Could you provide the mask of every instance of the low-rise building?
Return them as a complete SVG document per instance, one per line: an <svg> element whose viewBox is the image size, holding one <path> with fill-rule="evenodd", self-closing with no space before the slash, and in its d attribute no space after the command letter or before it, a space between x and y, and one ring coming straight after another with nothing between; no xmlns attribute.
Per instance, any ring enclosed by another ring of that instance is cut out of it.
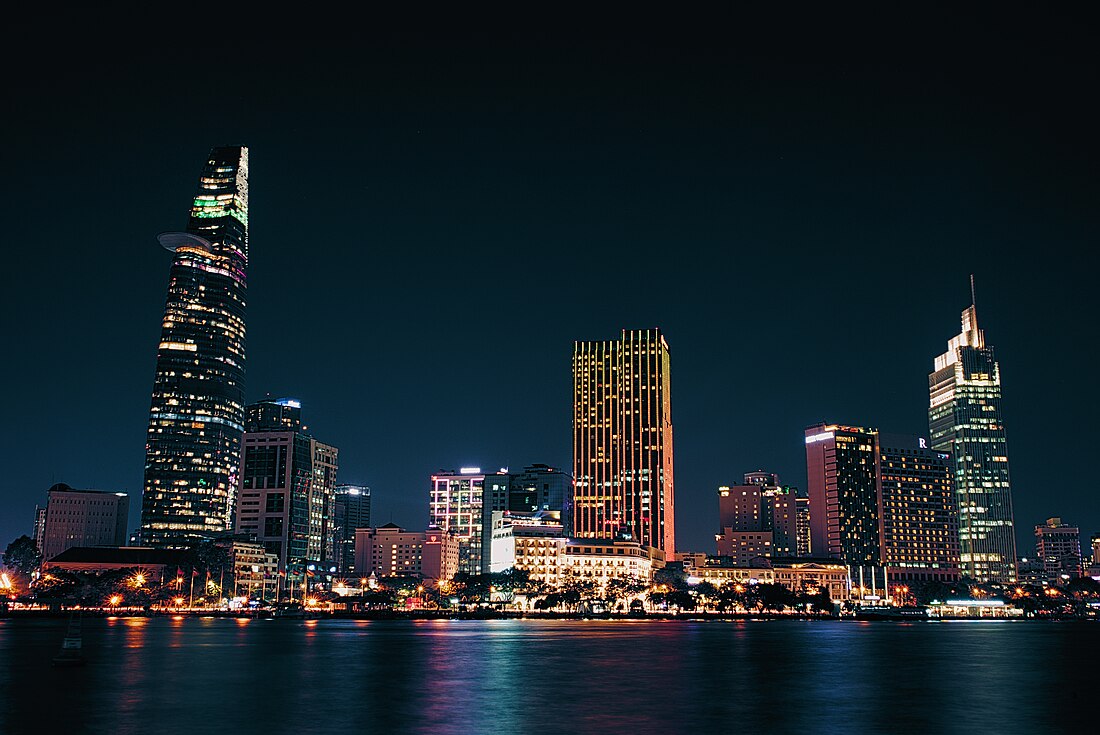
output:
<svg viewBox="0 0 1100 735"><path fill-rule="evenodd" d="M451 580L458 571L460 558L460 545L458 539L452 535L444 532L439 527L429 527L424 536L422 559L422 577L427 580L431 580L437 583Z"/></svg>
<svg viewBox="0 0 1100 735"><path fill-rule="evenodd" d="M45 562L43 566L44 570L55 569L67 571L99 573L124 569L138 569L144 572L148 580L162 583L175 578L176 571L184 565L187 552L183 550L142 547L72 547Z"/></svg>
<svg viewBox="0 0 1100 735"><path fill-rule="evenodd" d="M358 575L368 578L372 573L378 578L396 576L421 577L423 570L423 549L426 535L422 532L409 532L392 522L380 527L356 529L355 536L355 568Z"/></svg>
<svg viewBox="0 0 1100 735"><path fill-rule="evenodd" d="M664 566L663 552L655 548L643 546L636 542L628 541L588 539L574 539L567 542L562 550L560 573L561 580L572 578L594 580L602 589L613 578L633 579L647 582L652 579L653 571Z"/></svg>

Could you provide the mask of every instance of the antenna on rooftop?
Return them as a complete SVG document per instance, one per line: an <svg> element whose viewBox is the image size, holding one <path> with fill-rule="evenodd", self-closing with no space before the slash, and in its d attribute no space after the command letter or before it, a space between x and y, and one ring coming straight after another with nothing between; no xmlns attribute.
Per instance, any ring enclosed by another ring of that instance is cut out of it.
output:
<svg viewBox="0 0 1100 735"><path fill-rule="evenodd" d="M972 300L972 306L976 306L975 285L974 275L972 273L970 276L970 285Z"/></svg>

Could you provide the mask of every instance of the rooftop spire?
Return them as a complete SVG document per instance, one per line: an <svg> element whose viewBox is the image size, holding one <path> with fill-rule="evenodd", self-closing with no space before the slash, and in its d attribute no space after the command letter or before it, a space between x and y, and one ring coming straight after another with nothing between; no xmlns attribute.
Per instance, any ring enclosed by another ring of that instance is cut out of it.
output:
<svg viewBox="0 0 1100 735"><path fill-rule="evenodd" d="M970 285L972 300L972 307L976 307L975 284L974 275L970 273Z"/></svg>

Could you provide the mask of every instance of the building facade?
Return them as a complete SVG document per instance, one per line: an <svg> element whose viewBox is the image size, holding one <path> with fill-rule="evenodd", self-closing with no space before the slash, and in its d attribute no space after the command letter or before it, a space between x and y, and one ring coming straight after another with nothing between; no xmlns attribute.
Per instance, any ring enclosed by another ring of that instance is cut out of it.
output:
<svg viewBox="0 0 1100 735"><path fill-rule="evenodd" d="M978 326L974 303L962 313L962 331L949 341L946 353L935 358L933 371L929 376L929 420L931 448L951 454L954 462L955 488L958 495L960 536L960 562L964 574L978 581L1012 582L1016 580L1016 554L1008 453L1001 404L1001 377L993 348L986 345L984 333Z"/></svg>
<svg viewBox="0 0 1100 735"><path fill-rule="evenodd" d="M719 532L716 536L718 555L749 559L757 555L795 556L798 552L798 518L796 489L779 485L778 476L773 473L758 471L745 474L742 486L721 486L718 491L719 503Z"/></svg>
<svg viewBox="0 0 1100 735"><path fill-rule="evenodd" d="M815 555L840 559L853 566L881 566L879 495L879 486L876 472L877 432L869 429L833 424L817 424L806 429L805 434L810 512L811 546Z"/></svg>
<svg viewBox="0 0 1100 735"><path fill-rule="evenodd" d="M355 529L371 527L371 492L369 487L349 484L342 484L335 487L332 522L334 553L338 574L346 576L354 574L355 544Z"/></svg>
<svg viewBox="0 0 1100 735"><path fill-rule="evenodd" d="M1058 516L1046 520L1044 524L1035 527L1037 561L1042 564L1043 575L1046 581L1054 582L1081 576L1083 572L1079 527L1064 524Z"/></svg>
<svg viewBox="0 0 1100 735"><path fill-rule="evenodd" d="M534 464L524 467L522 472L512 474L510 480L509 497L507 509L512 512L525 513L534 513L542 511L558 512L566 523L567 534L572 520L572 501L573 479L566 471L544 464Z"/></svg>
<svg viewBox="0 0 1100 735"><path fill-rule="evenodd" d="M800 494L795 497L796 517L796 556L807 557L812 554L810 501L807 495Z"/></svg>
<svg viewBox="0 0 1100 735"><path fill-rule="evenodd" d="M70 548L77 547L112 546L118 547L126 545L129 499L127 494L92 490L76 490L61 482L51 487L47 492L47 501L40 526L41 538L38 546L44 560L49 560Z"/></svg>
<svg viewBox="0 0 1100 735"><path fill-rule="evenodd" d="M466 467L456 471L441 471L432 475L429 497L429 527L436 527L456 538L460 546L459 571L468 574L483 574L483 564L489 564L489 553L485 546L487 529L495 505L500 511L506 508L508 496L508 474L502 471L496 475L484 473L478 467ZM488 498L486 491L487 483L489 487Z"/></svg>
<svg viewBox="0 0 1100 735"><path fill-rule="evenodd" d="M423 570L423 554L425 539L425 532L410 532L392 523L380 527L356 529L356 557L355 564L358 574L363 577L368 577L373 574L377 577L421 577Z"/></svg>
<svg viewBox="0 0 1100 735"><path fill-rule="evenodd" d="M668 345L659 329L645 330L623 330L620 340L575 342L573 361L574 395L573 429L574 465L573 524L572 535L580 539L629 539L674 555L674 506L673 441L670 392L670 361Z"/></svg>
<svg viewBox="0 0 1100 735"><path fill-rule="evenodd" d="M654 570L664 566L664 555L660 550L629 541L607 540L587 540L575 539L567 542L562 549L559 584L574 579L594 582L599 589L604 589L612 579L621 578L647 582L651 580Z"/></svg>
<svg viewBox="0 0 1100 735"><path fill-rule="evenodd" d="M239 498L235 527L237 533L254 535L267 552L278 557L280 571L286 572L290 581L303 573L310 564L326 569L336 565L332 528L332 519L339 451L302 432L300 403L294 399L263 400L248 407L241 459Z"/></svg>
<svg viewBox="0 0 1100 735"><path fill-rule="evenodd" d="M882 548L881 556L890 580L897 582L922 581L954 581L960 577L960 557L957 497L954 487L954 465L948 453L929 449L926 438L880 434L877 464L881 496Z"/></svg>
<svg viewBox="0 0 1100 735"><path fill-rule="evenodd" d="M232 527L237 493L244 406L246 276L248 257L248 148L221 147L212 149L201 173L186 232L160 234L159 242L173 254L156 363L147 438L142 504L141 537L144 544L166 547L183 546L224 533Z"/></svg>

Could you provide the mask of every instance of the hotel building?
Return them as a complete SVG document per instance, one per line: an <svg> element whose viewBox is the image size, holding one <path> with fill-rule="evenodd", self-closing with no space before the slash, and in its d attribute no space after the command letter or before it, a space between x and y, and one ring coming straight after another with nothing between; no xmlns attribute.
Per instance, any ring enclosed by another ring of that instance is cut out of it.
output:
<svg viewBox="0 0 1100 735"><path fill-rule="evenodd" d="M573 360L573 458L574 495L572 536L582 540L632 540L645 547L659 548L671 557L675 550L674 525L673 443L670 392L669 348L659 329L643 330L623 330L620 340L575 342Z"/></svg>

